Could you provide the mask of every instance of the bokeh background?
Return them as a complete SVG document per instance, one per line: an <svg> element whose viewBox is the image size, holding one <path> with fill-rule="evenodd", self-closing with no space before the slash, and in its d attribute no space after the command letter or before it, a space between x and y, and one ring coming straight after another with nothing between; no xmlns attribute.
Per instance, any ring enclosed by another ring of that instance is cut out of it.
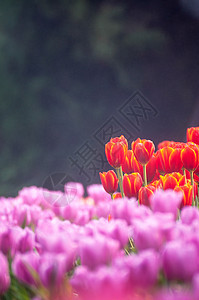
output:
<svg viewBox="0 0 199 300"><path fill-rule="evenodd" d="M199 126L199 0L150 0L113 1L103 0L99 1L89 0L0 0L0 171L0 195L14 196L19 189L26 185L42 186L49 175L59 172L87 184L83 170L71 165L69 157L77 155L77 151L87 140L92 144L94 140L93 134L112 116L128 129L132 136L153 139L157 146L159 141L166 139L184 141L187 126ZM118 110L135 91L140 91L157 113L140 121L139 131L137 131L119 115ZM98 181L98 175L92 177L90 172L90 184ZM95 141L95 148L102 154L103 148Z"/></svg>

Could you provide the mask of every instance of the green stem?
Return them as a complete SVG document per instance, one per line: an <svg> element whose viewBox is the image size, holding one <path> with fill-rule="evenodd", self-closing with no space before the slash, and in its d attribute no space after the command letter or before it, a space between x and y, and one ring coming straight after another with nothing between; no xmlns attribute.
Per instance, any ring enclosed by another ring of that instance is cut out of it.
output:
<svg viewBox="0 0 199 300"><path fill-rule="evenodd" d="M113 193L111 193L111 198L113 201Z"/></svg>
<svg viewBox="0 0 199 300"><path fill-rule="evenodd" d="M196 205L195 204L194 197L194 182L193 171L190 171L191 182L192 188L192 206Z"/></svg>
<svg viewBox="0 0 199 300"><path fill-rule="evenodd" d="M118 168L116 169L118 180L119 178L119 184L120 190L122 197L124 197L123 184L123 174L121 166L120 168Z"/></svg>
<svg viewBox="0 0 199 300"><path fill-rule="evenodd" d="M146 169L146 165L143 165L143 172L144 182L144 186L148 185L147 184L147 176Z"/></svg>
<svg viewBox="0 0 199 300"><path fill-rule="evenodd" d="M185 177L185 185L187 183L186 174L185 168L182 168L183 172L183 174Z"/></svg>
<svg viewBox="0 0 199 300"><path fill-rule="evenodd" d="M197 195L195 200L196 202L196 207L198 208L199 194L199 184L197 184L198 196L197 198Z"/></svg>

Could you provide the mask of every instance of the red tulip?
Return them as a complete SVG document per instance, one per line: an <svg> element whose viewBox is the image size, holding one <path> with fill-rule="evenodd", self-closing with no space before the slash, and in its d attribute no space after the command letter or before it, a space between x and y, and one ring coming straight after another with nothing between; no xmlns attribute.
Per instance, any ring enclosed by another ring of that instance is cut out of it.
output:
<svg viewBox="0 0 199 300"><path fill-rule="evenodd" d="M156 180L152 182L151 181L150 186L154 186L156 190L157 189L162 189L162 184L161 180Z"/></svg>
<svg viewBox="0 0 199 300"><path fill-rule="evenodd" d="M139 137L136 141L132 142L132 149L137 160L141 165L146 165L149 161L154 153L155 147L152 141L144 139L142 141Z"/></svg>
<svg viewBox="0 0 199 300"><path fill-rule="evenodd" d="M189 171L193 171L198 167L199 159L199 149L197 145L193 143L187 143L187 145L181 152L181 158L183 165L183 167Z"/></svg>
<svg viewBox="0 0 199 300"><path fill-rule="evenodd" d="M141 175L138 173L134 173L130 174L125 174L123 180L123 187L125 196L127 196L129 198L133 197L137 197L138 195L139 190L142 186L143 181L142 180Z"/></svg>
<svg viewBox="0 0 199 300"><path fill-rule="evenodd" d="M162 183L163 189L164 190L169 189L173 189L178 185L178 181L175 176L172 175L172 173L170 174L166 174L165 176L161 176L160 174L160 179Z"/></svg>
<svg viewBox="0 0 199 300"><path fill-rule="evenodd" d="M125 158L122 167L123 172L128 174L134 172L134 162L135 158L134 154L132 150L128 150Z"/></svg>
<svg viewBox="0 0 199 300"><path fill-rule="evenodd" d="M188 183L182 186L176 186L174 190L175 191L184 193L183 194L183 199L181 204L181 208L188 205L189 206L193 205L192 204L192 196L193 190L192 186Z"/></svg>
<svg viewBox="0 0 199 300"><path fill-rule="evenodd" d="M157 189L152 185L147 185L149 186L141 187L138 194L139 202L139 203L144 205L150 207L150 197L155 193L153 192Z"/></svg>
<svg viewBox="0 0 199 300"><path fill-rule="evenodd" d="M147 181L150 182L152 181L156 173L156 159L154 154L146 165ZM134 163L134 172L136 172L140 173L140 176L141 174L143 180L144 180L143 175L143 167L135 158Z"/></svg>
<svg viewBox="0 0 199 300"><path fill-rule="evenodd" d="M177 148L165 147L157 151L156 156L156 166L160 174L175 172L179 172L182 168L181 151L183 151L179 148Z"/></svg>
<svg viewBox="0 0 199 300"><path fill-rule="evenodd" d="M112 194L117 190L118 186L118 181L119 181L114 171L113 170L109 170L111 171L100 173L99 172L100 176L101 182L104 188L107 193Z"/></svg>
<svg viewBox="0 0 199 300"><path fill-rule="evenodd" d="M111 166L115 168L119 168L123 163L125 159L125 157L127 153L128 147L128 143L122 134L122 136L120 137L112 138L105 146L105 153L108 161Z"/></svg>
<svg viewBox="0 0 199 300"><path fill-rule="evenodd" d="M127 153L124 163L122 166L122 168L123 172L129 174L133 172L137 172L140 173L141 176L144 181L143 174L143 167L137 160L134 155L132 150L128 150ZM151 182L153 179L155 175L156 171L156 159L154 153L153 155L149 161L146 165L146 169L147 177L148 182Z"/></svg>
<svg viewBox="0 0 199 300"><path fill-rule="evenodd" d="M185 185L187 182L190 186L191 185L191 181L190 177L191 179L190 172L186 170L185 169L186 176L186 180L184 175L183 177L182 175L182 177L179 181L178 185L181 186ZM196 182L198 182L198 178L199 180L198 175L197 177L194 173L194 199L197 195L198 197L198 188Z"/></svg>
<svg viewBox="0 0 199 300"><path fill-rule="evenodd" d="M122 196L120 192L115 193L113 194L113 198L114 200L117 199L122 198Z"/></svg>
<svg viewBox="0 0 199 300"><path fill-rule="evenodd" d="M188 142L192 142L199 145L199 127L190 127L192 128L187 128L187 140Z"/></svg>
<svg viewBox="0 0 199 300"><path fill-rule="evenodd" d="M166 147L176 148L180 148L180 149L184 148L185 144L186 143L181 142L169 141L166 140L158 144L158 148L159 150Z"/></svg>

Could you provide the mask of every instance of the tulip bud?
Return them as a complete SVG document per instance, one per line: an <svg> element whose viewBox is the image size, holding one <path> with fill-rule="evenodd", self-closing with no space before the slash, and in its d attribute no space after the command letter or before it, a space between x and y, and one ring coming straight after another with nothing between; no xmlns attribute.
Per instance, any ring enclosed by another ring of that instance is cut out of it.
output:
<svg viewBox="0 0 199 300"><path fill-rule="evenodd" d="M0 270L0 295L4 293L9 287L10 283L10 279L9 272L8 262L5 256L0 252L0 267L1 265Z"/></svg>
<svg viewBox="0 0 199 300"><path fill-rule="evenodd" d="M122 136L120 137L112 138L105 146L105 153L108 161L111 166L115 168L119 168L123 163L125 159L125 157L127 153L128 147L128 143L124 136Z"/></svg>
<svg viewBox="0 0 199 300"><path fill-rule="evenodd" d="M132 142L132 149L137 160L141 165L146 165L149 161L154 153L155 147L152 141L143 139L144 140L142 140L138 138L135 142Z"/></svg>
<svg viewBox="0 0 199 300"><path fill-rule="evenodd" d="M198 251L196 247L193 243L186 243L183 241L172 241L168 243L167 243L163 251L162 259L163 261L163 269L165 274L168 279L173 280L179 280L188 281L192 279L193 275L198 271Z"/></svg>
<svg viewBox="0 0 199 300"><path fill-rule="evenodd" d="M181 208L187 205L192 205L192 197L193 189L191 185L189 184L191 183L188 183L182 186L176 186L174 189L174 191L181 192L183 195L183 199L181 203Z"/></svg>
<svg viewBox="0 0 199 300"><path fill-rule="evenodd" d="M129 198L133 197L137 197L138 195L139 189L142 187L143 181L140 174L138 173L133 173L128 175L126 174L124 175L123 182L123 187L125 196L127 196Z"/></svg>
<svg viewBox="0 0 199 300"><path fill-rule="evenodd" d="M38 282L38 275L37 277L35 276L39 268L39 264L40 258L35 252L28 252L24 254L17 253L12 263L12 269L14 274L17 278L18 279L24 283L35 286L37 286Z"/></svg>
<svg viewBox="0 0 199 300"><path fill-rule="evenodd" d="M187 128L187 140L188 142L192 142L199 145L199 127L190 127L192 128Z"/></svg>
<svg viewBox="0 0 199 300"><path fill-rule="evenodd" d="M189 171L193 171L197 168L199 161L199 153L198 146L196 144L192 143L187 143L187 146L183 149L181 153L181 157L183 165L183 167Z"/></svg>
<svg viewBox="0 0 199 300"><path fill-rule="evenodd" d="M150 197L155 193L153 192L157 189L153 186L147 185L149 186L142 187L140 188L138 196L139 200L139 203L144 205L150 207L151 203L150 202Z"/></svg>
<svg viewBox="0 0 199 300"><path fill-rule="evenodd" d="M100 176L101 182L104 188L107 193L112 194L117 190L118 186L118 181L119 181L117 177L117 176L113 170L109 170L111 171L100 173L99 172Z"/></svg>
<svg viewBox="0 0 199 300"><path fill-rule="evenodd" d="M123 172L129 174L133 172L134 170L134 160L136 159L132 150L128 150L123 164L122 167Z"/></svg>

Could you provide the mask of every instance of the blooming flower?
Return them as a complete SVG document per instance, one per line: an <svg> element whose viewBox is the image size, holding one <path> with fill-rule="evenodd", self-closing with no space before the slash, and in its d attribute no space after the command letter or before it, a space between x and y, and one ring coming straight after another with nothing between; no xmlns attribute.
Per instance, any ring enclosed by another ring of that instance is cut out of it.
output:
<svg viewBox="0 0 199 300"><path fill-rule="evenodd" d="M189 142L191 143L187 143L186 147L182 150L181 154L181 158L183 165L183 167L189 171L193 171L197 168L199 161L199 149L197 145L193 143Z"/></svg>
<svg viewBox="0 0 199 300"><path fill-rule="evenodd" d="M118 186L118 181L119 181L117 177L117 176L113 170L109 170L111 171L100 173L98 174L100 174L100 178L103 186L106 192L110 194L112 194L117 190Z"/></svg>
<svg viewBox="0 0 199 300"><path fill-rule="evenodd" d="M119 168L123 163L125 159L125 157L127 153L128 147L128 143L124 136L119 136L121 137L112 138L105 146L105 153L108 161L111 166L115 168Z"/></svg>
<svg viewBox="0 0 199 300"><path fill-rule="evenodd" d="M141 165L146 165L149 161L154 153L155 147L152 141L138 138L136 141L132 142L132 149L137 160Z"/></svg>
<svg viewBox="0 0 199 300"><path fill-rule="evenodd" d="M123 184L124 194L129 198L133 197L137 197L138 195L139 190L141 187L143 182L141 177L139 173L134 173L130 174L125 174L123 180Z"/></svg>
<svg viewBox="0 0 199 300"><path fill-rule="evenodd" d="M192 142L199 145L199 127L190 127L192 128L187 128L187 140L188 142Z"/></svg>

